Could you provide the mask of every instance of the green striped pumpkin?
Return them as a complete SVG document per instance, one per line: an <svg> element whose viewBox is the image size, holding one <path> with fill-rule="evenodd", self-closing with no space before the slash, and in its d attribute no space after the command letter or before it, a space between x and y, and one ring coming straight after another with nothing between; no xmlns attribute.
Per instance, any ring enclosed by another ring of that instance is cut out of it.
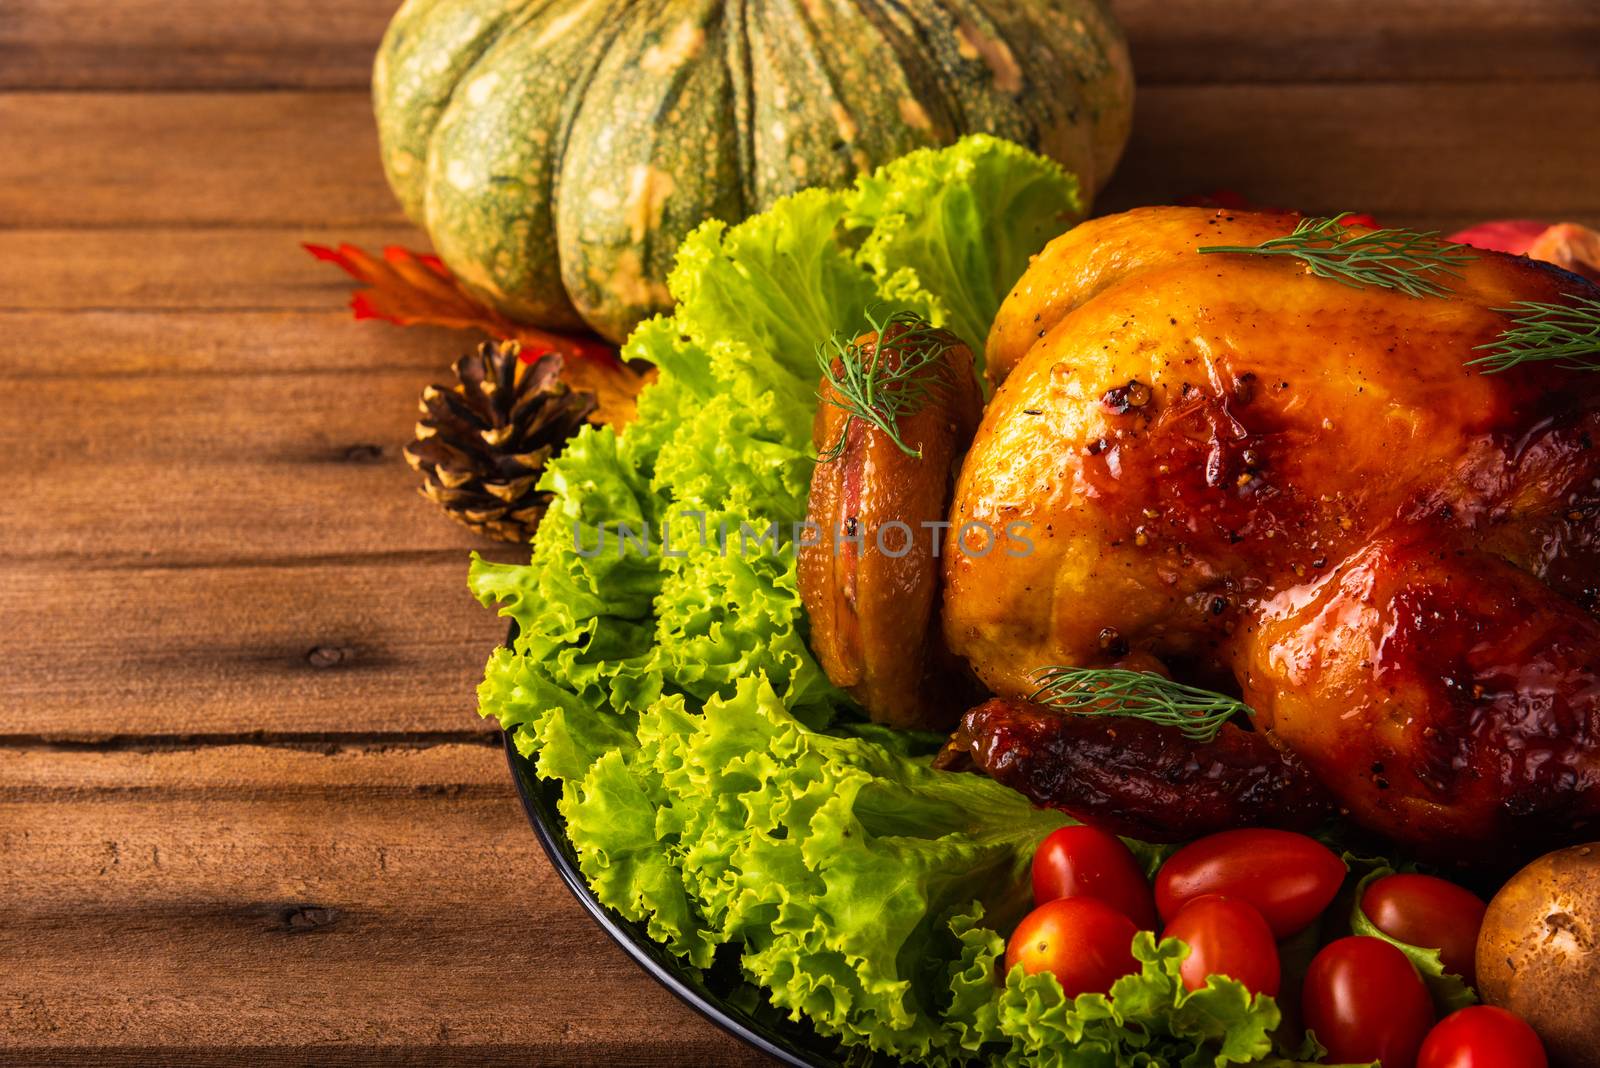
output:
<svg viewBox="0 0 1600 1068"><path fill-rule="evenodd" d="M1102 185L1126 141L1133 83L1124 39L1103 0L407 0L388 29L373 71L375 105L387 177L409 216L426 229L443 261L481 297L517 320L557 329L590 329L618 341L641 319L669 307L664 281L681 238L708 216L735 221L806 185L836 185L910 150L981 131L1013 139L1059 159L1091 191Z"/></svg>

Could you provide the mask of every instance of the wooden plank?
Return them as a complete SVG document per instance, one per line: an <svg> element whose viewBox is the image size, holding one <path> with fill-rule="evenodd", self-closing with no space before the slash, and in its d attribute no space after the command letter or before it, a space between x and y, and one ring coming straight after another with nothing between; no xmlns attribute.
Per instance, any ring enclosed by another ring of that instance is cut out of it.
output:
<svg viewBox="0 0 1600 1068"><path fill-rule="evenodd" d="M1189 86L1148 89L1141 94L1132 140L1111 184L1095 207L1102 213L1222 189L1239 191L1253 202L1320 213L1349 210L1373 212L1384 222L1452 229L1489 218L1530 217L1600 224L1600 136L1600 91L1586 83L1530 85L1481 83L1469 84L1312 86Z"/></svg>
<svg viewBox="0 0 1600 1068"><path fill-rule="evenodd" d="M294 221L392 210L392 199L375 178L376 160L370 137L351 135L359 120L325 124L304 120L294 94L184 94L116 98L125 150L93 163L94 150L68 146L66 119L32 146L40 157L84 156L84 167L59 170L0 155L0 201L29 226L64 229L0 232L0 306L195 306L200 287L212 301L238 306L305 306L307 284L328 292L337 278L326 265L313 269L274 219L297 233L375 244L398 236L419 245L422 238L408 230ZM1600 137L1600 93L1593 83L1473 83L1153 87L1141 92L1132 144L1102 208L1148 203L1226 186L1253 193L1266 203L1296 204L1315 211L1356 204L1395 221L1463 222L1510 214L1586 219L1600 212ZM202 136L166 137L169 131L227 120L251 130L291 125L297 155L323 161L310 176L231 153L218 161ZM244 229L188 234L149 226L213 226L228 219L247 225ZM348 171L360 192L318 197ZM69 115L79 97L46 97L50 107ZM129 227L116 233L70 232L81 225ZM129 196L115 181L163 191ZM289 286L295 294L265 292Z"/></svg>
<svg viewBox="0 0 1600 1068"><path fill-rule="evenodd" d="M8 0L0 9L0 88L294 88L357 87L366 85L377 44L399 0L346 0L333 4L310 0L118 0L113 5L89 0Z"/></svg>
<svg viewBox="0 0 1600 1068"><path fill-rule="evenodd" d="M287 544L240 527L238 563L217 566L101 567L91 558L30 565L9 564L0 571L0 633L7 635L6 670L0 674L0 739L236 738L240 736L459 735L492 729L476 717L475 690L487 655L505 636L505 623L473 600L465 586L467 558L461 550L282 561ZM509 548L490 551L496 559L526 558L526 551Z"/></svg>
<svg viewBox="0 0 1600 1068"><path fill-rule="evenodd" d="M1129 34L1137 75L1142 85L1241 83L1476 81L1530 82L1600 77L1600 6L1589 0L1351 0L1250 0L1114 0L1114 9Z"/></svg>
<svg viewBox="0 0 1600 1068"><path fill-rule="evenodd" d="M369 95L361 91L248 94L52 93L0 94L0 129L26 150L0 153L0 221L8 226L125 225L328 225L342 228L404 223L404 216L383 177Z"/></svg>
<svg viewBox="0 0 1600 1068"><path fill-rule="evenodd" d="M9 565L128 567L229 566L267 558L279 563L380 554L453 554L464 563L469 549L490 550L504 544L473 534L419 495L420 477L403 464L400 435L345 434L301 455L292 446L281 450L284 459L239 454L248 444L235 438L223 455L156 460L147 456L97 463L81 453L64 462L27 469L10 483L25 504L0 514L0 542L12 547ZM56 438L27 451L73 453L78 443ZM400 394L417 391L411 385L382 394L405 413ZM121 442L100 438L91 453L112 453ZM150 427L182 433L176 420L156 419Z"/></svg>
<svg viewBox="0 0 1600 1068"><path fill-rule="evenodd" d="M364 554L440 552L495 545L452 522L416 492L420 479L404 462L400 450L412 438L419 394L427 383L451 381L450 361L479 342L472 332L356 322L342 309L325 312L252 312L224 315L176 312L0 314L0 446L13 454L16 497L28 505L0 511L0 543L10 547L8 563L54 561L67 566L183 566L255 559L266 545L278 561Z"/></svg>
<svg viewBox="0 0 1600 1068"><path fill-rule="evenodd" d="M453 358L479 342L476 332L429 327L400 328L378 321L357 322L340 301L357 287L334 268L291 256L290 267L303 266L309 282L327 282L326 293L318 291L323 310L209 312L153 309L61 311L13 311L0 314L0 380L23 381L58 378L157 375L291 375L319 372L363 372L404 369L412 371L420 389L424 378L444 380Z"/></svg>
<svg viewBox="0 0 1600 1068"><path fill-rule="evenodd" d="M246 746L167 753L41 753L0 749L0 896L6 903L0 930L0 1061L32 1064L135 1063L243 1065L292 1061L325 1064L753 1064L748 1051L682 1006L615 949L558 882L517 806L497 747L453 745L420 750L348 748L319 753Z"/></svg>
<svg viewBox="0 0 1600 1068"><path fill-rule="evenodd" d="M313 261L299 243L337 244L343 240L373 250L387 244L426 248L426 239L411 227L311 227L180 230L170 228L99 230L48 229L0 230L0 312L201 309L226 312L282 310L326 311L345 306L352 288L350 280L330 264ZM10 346L0 335L0 353Z"/></svg>
<svg viewBox="0 0 1600 1068"><path fill-rule="evenodd" d="M288 373L151 374L6 380L0 376L0 446L14 458L12 487L28 505L0 512L0 542L12 547L9 562L93 560L96 565L182 566L256 559L265 552L278 560L366 554L460 550L492 544L453 522L416 492L421 478L406 465L400 451L412 438L419 394L428 382L451 380L443 366L429 372L403 369L337 369ZM435 351L440 365L472 342L465 337ZM322 349L326 359L338 360L338 349Z"/></svg>
<svg viewBox="0 0 1600 1068"><path fill-rule="evenodd" d="M44 804L62 802L114 804L129 800L230 802L314 798L407 800L426 792L467 800L504 800L513 789L496 734L466 741L429 744L371 741L288 744L231 744L203 747L175 745L119 750L66 748L44 744L0 746L0 800L10 803Z"/></svg>
<svg viewBox="0 0 1600 1068"><path fill-rule="evenodd" d="M1334 80L1371 81L1494 78L1525 81L1592 76L1600 70L1600 14L1589 0L1329 0L1314 4L1291 0L1114 0L1114 9L1128 30L1141 83ZM333 6L302 0L126 0L108 6L85 0L9 0L0 11L0 88L365 88L370 75L371 60L396 0L350 0Z"/></svg>

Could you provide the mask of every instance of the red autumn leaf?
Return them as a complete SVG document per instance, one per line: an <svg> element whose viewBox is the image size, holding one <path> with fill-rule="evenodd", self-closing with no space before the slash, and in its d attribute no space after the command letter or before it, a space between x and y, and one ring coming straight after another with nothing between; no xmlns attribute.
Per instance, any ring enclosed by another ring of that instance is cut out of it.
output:
<svg viewBox="0 0 1600 1068"><path fill-rule="evenodd" d="M599 340L555 333L516 322L484 304L463 287L438 257L388 245L380 259L353 245L341 244L336 249L308 243L303 246L318 260L332 263L367 286L352 295L351 306L356 319L377 319L405 326L422 324L481 331L498 340L515 340L521 344L524 363L552 351L566 358L563 377L573 388L594 391L601 402L591 419L621 427L634 418L636 393L653 377L653 371L642 375L620 359L615 348Z"/></svg>
<svg viewBox="0 0 1600 1068"><path fill-rule="evenodd" d="M307 243L304 247L319 260L334 263L350 275L372 287L355 292L350 303L358 319L380 319L407 326L422 323L460 328L476 327L499 335L508 324L504 317L476 301L457 282L436 256L415 253L395 246L386 247L380 260L354 245L342 244L336 249Z"/></svg>
<svg viewBox="0 0 1600 1068"><path fill-rule="evenodd" d="M1516 255L1526 254L1534 241L1547 228L1547 224L1536 220L1497 220L1479 224L1449 235L1448 240L1482 249L1505 252Z"/></svg>
<svg viewBox="0 0 1600 1068"><path fill-rule="evenodd" d="M1451 240L1486 249L1521 255L1548 262L1595 281L1600 281L1600 232L1575 223L1558 223L1550 225L1534 220L1498 220L1479 224L1452 235Z"/></svg>

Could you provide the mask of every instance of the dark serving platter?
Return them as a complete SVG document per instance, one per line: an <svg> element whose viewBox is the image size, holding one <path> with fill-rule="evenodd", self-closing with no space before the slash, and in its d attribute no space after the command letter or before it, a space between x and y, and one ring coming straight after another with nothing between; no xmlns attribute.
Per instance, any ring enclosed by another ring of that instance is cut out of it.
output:
<svg viewBox="0 0 1600 1068"><path fill-rule="evenodd" d="M610 938L652 977L708 1020L779 1062L799 1068L855 1068L881 1062L864 1049L847 1050L803 1024L793 1022L769 1005L740 974L736 957L722 952L711 968L702 971L677 958L649 937L642 925L626 920L599 902L580 872L576 853L559 810L560 783L539 777L532 761L520 753L510 732L502 732L502 741L509 769L525 813L549 860L569 890ZM505 644L512 645L517 634L514 624Z"/></svg>
<svg viewBox="0 0 1600 1068"><path fill-rule="evenodd" d="M784 1064L805 1068L842 1065L837 1049L831 1052L806 1048L797 1039L808 1037L820 1044L819 1036L785 1035L726 1000L726 996L712 989L716 969L702 976L650 939L640 925L627 921L600 903L584 879L556 803L560 796L560 783L538 777L531 761L519 754L511 734L503 731L503 743L510 770L526 814L550 862L568 888L600 927L643 969L674 994L712 1022Z"/></svg>

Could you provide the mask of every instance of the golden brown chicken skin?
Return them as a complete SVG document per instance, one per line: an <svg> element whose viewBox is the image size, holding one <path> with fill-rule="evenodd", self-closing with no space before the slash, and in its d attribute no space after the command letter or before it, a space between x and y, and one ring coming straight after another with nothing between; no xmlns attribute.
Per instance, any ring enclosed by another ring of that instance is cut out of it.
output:
<svg viewBox="0 0 1600 1068"><path fill-rule="evenodd" d="M1255 730L1303 763L1359 823L1437 854L1465 856L1571 837L1600 815L1600 631L1590 613L1600 584L1600 377L1542 361L1491 375L1466 365L1507 326L1506 305L1598 293L1586 281L1524 259L1483 252L1465 266L1447 298L1415 297L1313 277L1296 260L1196 252L1201 245L1253 245L1294 228L1288 216L1161 207L1084 224L1045 249L1005 304L989 340L990 375L1001 382L961 471L950 518L975 543L996 531L990 551L947 554L943 619L947 642L998 695L1027 696L1036 668L1153 657L1182 680L1236 691L1256 710ZM1073 808L1067 795L1035 799Z"/></svg>

